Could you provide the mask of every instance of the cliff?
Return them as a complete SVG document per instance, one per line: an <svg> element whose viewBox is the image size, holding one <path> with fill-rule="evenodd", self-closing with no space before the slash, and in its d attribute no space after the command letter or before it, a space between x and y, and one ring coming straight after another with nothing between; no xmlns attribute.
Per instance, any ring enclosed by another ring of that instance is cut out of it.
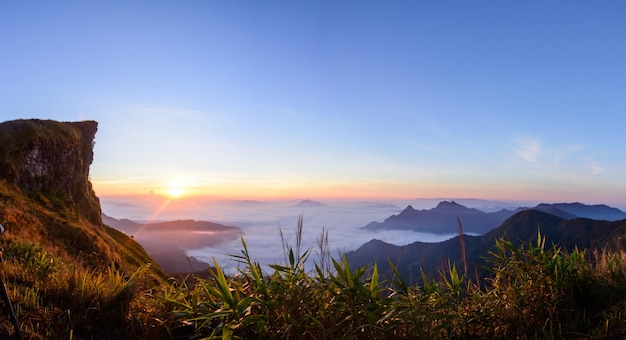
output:
<svg viewBox="0 0 626 340"><path fill-rule="evenodd" d="M122 233L102 223L100 204L89 179L89 171L94 157L93 148L98 123L94 121L72 122L60 122L48 120L15 120L0 123L0 222L7 231L0 239L0 245L21 244L36 244L65 260L79 263L91 268L114 265L128 273L150 262L156 274L164 275L139 244Z"/></svg>
<svg viewBox="0 0 626 340"><path fill-rule="evenodd" d="M47 120L16 120L0 124L0 177L22 189L25 193L34 198L45 199L62 204L81 214L95 225L102 225L100 204L89 180L89 171L93 158L93 146L98 124L94 121L87 121L72 123L65 123Z"/></svg>

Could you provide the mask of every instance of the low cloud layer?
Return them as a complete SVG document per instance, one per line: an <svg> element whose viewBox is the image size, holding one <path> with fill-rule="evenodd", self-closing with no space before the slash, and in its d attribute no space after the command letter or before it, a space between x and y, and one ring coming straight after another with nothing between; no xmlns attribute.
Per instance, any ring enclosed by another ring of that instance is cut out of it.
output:
<svg viewBox="0 0 626 340"><path fill-rule="evenodd" d="M316 259L318 255L316 244L323 231L327 231L332 256L335 256L345 251L353 250L372 239L377 239L397 245L405 245L416 241L438 242L456 235L437 235L404 231L367 231L359 229L372 221L381 221L393 214L397 214L409 204L417 207L421 203L425 209L432 207L435 203L430 201L374 202L335 202L317 206L303 207L296 201L274 202L243 201L197 202L190 204L173 204L165 208L154 203L137 201L134 205L129 202L112 201L104 199L102 203L104 212L116 218L128 218L141 222L186 219L204 220L242 228L243 236L253 259L263 264L284 263L284 255L280 231L281 229L286 243L295 245L295 231L297 227L298 218L301 214L304 220L303 249L313 248L311 259ZM233 271L238 264L228 255L240 255L242 247L241 240L238 239L218 244L207 243L187 250L189 255L210 263L214 257L223 266ZM175 239L165 239L161 242L170 242Z"/></svg>

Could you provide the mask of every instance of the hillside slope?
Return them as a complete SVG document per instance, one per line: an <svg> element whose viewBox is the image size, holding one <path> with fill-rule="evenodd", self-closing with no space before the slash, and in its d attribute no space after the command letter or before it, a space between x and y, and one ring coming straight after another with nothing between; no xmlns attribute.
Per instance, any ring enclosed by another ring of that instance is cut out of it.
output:
<svg viewBox="0 0 626 340"><path fill-rule="evenodd" d="M126 219L119 220L103 213L102 218L107 225L117 229L128 235L141 244L150 256L165 271L170 274L183 274L191 272L206 271L211 265L192 256L188 256L186 249L195 249L239 239L244 231L237 227L223 225L207 221L183 220L143 224Z"/></svg>
<svg viewBox="0 0 626 340"><path fill-rule="evenodd" d="M89 180L89 169L93 159L93 145L98 123L91 121L68 123L45 120L17 120L0 124L0 222L6 230L0 238L3 260L0 264L0 274L8 290L20 324L18 328L14 327L4 315L0 318L0 339L12 338L18 330L28 339L85 339L158 338L160 322L146 316L158 311L151 294L165 286L166 275L139 244L125 234L102 223L100 205Z"/></svg>
<svg viewBox="0 0 626 340"><path fill-rule="evenodd" d="M36 243L61 258L82 263L87 267L94 268L113 265L129 273L148 263L152 263L152 270L160 276L164 277L163 273L139 244L122 233L102 223L100 206L89 179L89 168L93 159L93 145L98 122L90 121L69 123L41 120L16 120L0 124L0 222L7 231L0 239L0 244L5 246L12 242Z"/></svg>

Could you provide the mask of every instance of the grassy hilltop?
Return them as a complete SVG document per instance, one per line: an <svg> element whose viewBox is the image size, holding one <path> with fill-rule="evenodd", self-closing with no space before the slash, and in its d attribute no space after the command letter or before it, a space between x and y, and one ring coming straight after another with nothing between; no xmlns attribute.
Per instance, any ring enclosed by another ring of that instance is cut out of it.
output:
<svg viewBox="0 0 626 340"><path fill-rule="evenodd" d="M266 269L254 261L243 242L241 255L233 257L240 265L240 273L228 277L215 262L208 279L173 280L168 278L149 257L141 246L121 232L102 224L99 203L87 178L97 122L67 123L34 120L1 123L0 128L0 221L7 231L0 239L4 260L0 265L0 273L12 300L25 337L31 339L190 339L205 338L228 339L482 339L539 338L582 339L623 338L626 334L626 253L620 248L579 249L569 244L564 249L546 244L543 236L534 234L525 240L508 241L505 237L493 238L484 259L480 277L466 266L466 252L472 247L459 237L454 261L441 258L438 272L424 276L420 285L409 285L398 274L393 261L352 268L345 257L334 258L329 255L327 234L321 234L317 244L309 248L297 241L295 246L285 245L285 263ZM16 334L4 311L0 320L0 338L8 338ZM303 223L301 218L295 231L301 236ZM378 269L384 265L393 274L387 275ZM306 261L314 262L314 270L307 270Z"/></svg>
<svg viewBox="0 0 626 340"><path fill-rule="evenodd" d="M167 278L139 244L119 231L102 224L99 201L92 189L89 179L89 167L93 158L93 141L97 128L97 122L66 123L36 120L19 120L0 124L0 222L7 230L0 240L3 250L2 277L10 292L24 333L31 338L66 338L71 334L76 338L87 337L91 334L111 338L128 333L137 322L132 319L142 316L136 308L144 309L134 303L141 289L149 290L160 286ZM6 335L13 331L9 320L2 320L0 331Z"/></svg>

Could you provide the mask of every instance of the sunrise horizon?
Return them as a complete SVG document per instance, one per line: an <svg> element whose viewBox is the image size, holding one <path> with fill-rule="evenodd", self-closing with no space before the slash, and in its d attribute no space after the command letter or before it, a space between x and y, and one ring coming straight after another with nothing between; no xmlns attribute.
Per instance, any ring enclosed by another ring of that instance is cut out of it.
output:
<svg viewBox="0 0 626 340"><path fill-rule="evenodd" d="M465 3L363 2L270 3L260 4L208 2L198 3L38 3L37 7L17 3L7 4L0 15L0 38L8 52L0 56L4 98L0 105L1 121L36 118L63 121L92 120L98 122L90 174L97 195L154 193L174 198L189 195L236 199L285 198L411 199L418 197L475 197L484 199L606 203L626 208L626 143L620 142L625 122L626 47L616 43L626 32L622 17L626 4L549 4L493 3L477 6Z"/></svg>
<svg viewBox="0 0 626 340"><path fill-rule="evenodd" d="M405 202L409 205L411 201L430 200L436 201L473 200L515 204L523 203L534 205L542 203L580 203L590 205L597 205L602 204L614 207L626 211L626 202L618 198L579 196L568 194L555 195L551 196L547 195L493 196L486 196L479 193L469 193L465 194L451 192L447 194L440 193L428 194L409 194L401 195L390 193L375 195L343 195L339 193L335 195L331 195L319 193L303 192L275 195L247 193L234 194L230 193L222 194L212 193L206 193L192 189L188 189L183 193L173 195L166 191L152 190L137 192L100 192L95 188L96 195L102 199L112 199L121 198L139 201L150 200L155 200L159 202L169 201L178 203L205 202L225 202L229 201L238 202L296 202L310 200L322 203L337 202ZM201 205L197 209L204 209ZM522 204L518 207L525 206Z"/></svg>
<svg viewBox="0 0 626 340"><path fill-rule="evenodd" d="M7 231L0 244L7 251L2 272L17 315L0 325L0 338L25 332L26 338L126 338L130 339L193 338L373 338L614 338L626 335L626 136L626 1L372 1L350 0L178 1L33 0L1 2L0 8L0 165L0 229Z"/></svg>

